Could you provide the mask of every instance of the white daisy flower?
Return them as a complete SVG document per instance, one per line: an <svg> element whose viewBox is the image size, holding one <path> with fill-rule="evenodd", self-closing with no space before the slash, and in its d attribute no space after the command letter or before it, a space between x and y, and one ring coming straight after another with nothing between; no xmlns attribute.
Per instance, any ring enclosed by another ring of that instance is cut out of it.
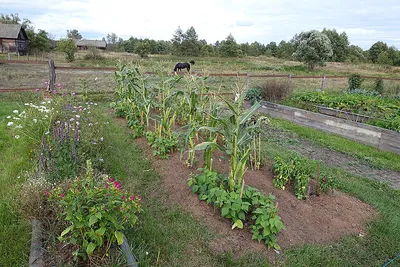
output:
<svg viewBox="0 0 400 267"><path fill-rule="evenodd" d="M8 122L7 125L8 127L13 125L15 123L13 122Z"/></svg>

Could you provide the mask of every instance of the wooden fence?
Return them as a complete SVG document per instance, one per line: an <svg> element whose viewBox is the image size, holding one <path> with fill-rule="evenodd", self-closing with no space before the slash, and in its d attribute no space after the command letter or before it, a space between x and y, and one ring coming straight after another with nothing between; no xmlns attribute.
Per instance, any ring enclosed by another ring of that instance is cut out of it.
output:
<svg viewBox="0 0 400 267"><path fill-rule="evenodd" d="M282 118L296 123L305 126L324 131L324 132L333 133L358 142L376 147L381 150L386 151L390 151L400 155L400 133L398 132L385 129L336 117L326 115L304 110L263 101L260 111L265 113L273 117Z"/></svg>
<svg viewBox="0 0 400 267"><path fill-rule="evenodd" d="M315 82L315 79L320 79L320 87L323 91L329 79L346 79L349 77L342 75L334 76L336 75L306 76L300 75L298 76L290 74L268 74L246 73L210 73L206 76L213 77L240 77L246 79L246 87L249 87L249 80L252 78L280 78L287 79L287 83L290 85L292 79L313 79ZM117 70L117 68L109 67L87 67L65 66L55 66L53 71L50 66L49 61L37 60L0 60L0 65L1 63L12 64L40 64L44 65L49 64L50 67L49 71L52 72L59 70L61 71L66 70L75 71L79 72L80 71L102 72L105 73L109 72L113 72ZM379 79L393 81L400 81L400 78L377 77L371 76L361 76L361 78L368 79ZM5 89L0 89L0 92L11 92L26 91L33 88L9 88ZM190 73L198 76L202 76L207 74L195 71ZM156 72L146 72L143 74L150 75L156 75ZM186 72L181 72L177 75L184 75ZM50 76L50 81L52 76Z"/></svg>

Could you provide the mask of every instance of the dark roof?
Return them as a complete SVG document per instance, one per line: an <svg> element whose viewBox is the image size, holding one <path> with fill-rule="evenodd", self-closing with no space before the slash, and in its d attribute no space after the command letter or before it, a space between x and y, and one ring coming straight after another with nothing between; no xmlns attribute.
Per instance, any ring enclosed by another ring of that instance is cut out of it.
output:
<svg viewBox="0 0 400 267"><path fill-rule="evenodd" d="M0 38L14 39L18 39L19 31L20 33L21 29L23 30L19 24L0 24Z"/></svg>
<svg viewBox="0 0 400 267"><path fill-rule="evenodd" d="M105 41L99 40L86 40L82 39L80 40L76 40L76 45L79 46L90 46L102 48L106 48L107 45Z"/></svg>

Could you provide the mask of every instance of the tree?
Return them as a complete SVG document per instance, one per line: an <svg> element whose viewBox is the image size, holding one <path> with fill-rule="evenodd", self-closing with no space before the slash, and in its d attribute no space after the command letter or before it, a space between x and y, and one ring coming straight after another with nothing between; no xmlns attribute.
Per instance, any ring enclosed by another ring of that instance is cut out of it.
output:
<svg viewBox="0 0 400 267"><path fill-rule="evenodd" d="M384 52L388 51L388 47L387 44L381 41L377 41L379 42L374 43L369 50L369 54L370 58L371 59L373 63L377 63L378 57L382 52Z"/></svg>
<svg viewBox="0 0 400 267"><path fill-rule="evenodd" d="M347 34L343 32L339 34L336 30L337 29L329 30L324 28L322 32L324 34L328 37L331 43L333 54L329 59L330 61L339 62L344 62L347 58L348 54L348 50L350 42L349 42Z"/></svg>
<svg viewBox="0 0 400 267"><path fill-rule="evenodd" d="M305 63L311 71L316 66L324 66L325 62L331 57L333 53L331 44L329 38L324 34L316 30L314 30L307 32L303 32L298 35L297 42L298 40L297 48L293 56L295 58L300 61Z"/></svg>
<svg viewBox="0 0 400 267"><path fill-rule="evenodd" d="M278 53L278 47L276 43L277 42L270 42L270 43L266 45L265 50L265 54L270 56L277 57Z"/></svg>
<svg viewBox="0 0 400 267"><path fill-rule="evenodd" d="M29 53L33 53L37 51L43 52L47 52L50 51L51 47L51 39L49 35L46 31L39 29L37 33L33 32L35 31L27 30L26 32L28 36L29 40L29 45L28 49Z"/></svg>
<svg viewBox="0 0 400 267"><path fill-rule="evenodd" d="M136 53L142 58L147 58L149 53L150 53L151 49L150 42L149 40L146 40L139 42L135 48L135 53Z"/></svg>
<svg viewBox="0 0 400 267"><path fill-rule="evenodd" d="M77 29L73 29L71 30L67 30L67 36L68 38L77 40L82 39L82 36Z"/></svg>
<svg viewBox="0 0 400 267"><path fill-rule="evenodd" d="M182 29L181 29L179 25L177 29L176 28L174 35L173 33L173 38L171 39L172 45L172 54L177 55L181 54L181 46L182 42L184 39L184 34Z"/></svg>
<svg viewBox="0 0 400 267"><path fill-rule="evenodd" d="M200 54L200 50L203 44L198 40L198 36L193 26L192 26L184 33L182 29L179 26L175 32L171 40L172 44L172 52L174 55L197 56L201 55Z"/></svg>
<svg viewBox="0 0 400 267"><path fill-rule="evenodd" d="M393 65L393 61L389 58L389 55L387 51L383 51L385 52L381 52L378 56L376 62L377 64L386 65Z"/></svg>
<svg viewBox="0 0 400 267"><path fill-rule="evenodd" d="M397 49L396 47L392 46L390 47L389 47L388 51L387 51L389 59L391 60L394 66L400 66L400 53Z"/></svg>
<svg viewBox="0 0 400 267"><path fill-rule="evenodd" d="M350 45L348 51L348 60L354 63L365 62L367 61L367 59L364 54L364 50L361 47L353 45Z"/></svg>
<svg viewBox="0 0 400 267"><path fill-rule="evenodd" d="M183 38L181 45L181 50L183 55L194 56L198 56L200 55L200 51L201 45L198 39L198 36L193 26L192 26L184 33Z"/></svg>
<svg viewBox="0 0 400 267"><path fill-rule="evenodd" d="M276 57L281 58L287 59L291 59L294 52L295 51L293 46L292 43L288 42L282 40L279 44L277 49L276 56Z"/></svg>
<svg viewBox="0 0 400 267"><path fill-rule="evenodd" d="M24 30L34 30L32 24L31 26L32 22L29 19L23 18L21 23L21 19L19 17L18 13L7 15L7 14L5 15L1 13L0 16L0 22L4 24L22 24L21 25Z"/></svg>
<svg viewBox="0 0 400 267"><path fill-rule="evenodd" d="M62 39L58 42L57 46L57 50L66 54L66 58L68 62L70 62L74 61L75 57L74 56L75 52L77 52L77 48L75 42L72 38L68 38L66 39Z"/></svg>
<svg viewBox="0 0 400 267"><path fill-rule="evenodd" d="M239 46L231 33L230 33L227 38L220 43L219 50L220 55L226 57L236 57L240 55L241 53L241 49L240 51Z"/></svg>
<svg viewBox="0 0 400 267"><path fill-rule="evenodd" d="M107 34L107 44L111 44L114 45L117 43L118 37L115 33L110 33L112 34Z"/></svg>

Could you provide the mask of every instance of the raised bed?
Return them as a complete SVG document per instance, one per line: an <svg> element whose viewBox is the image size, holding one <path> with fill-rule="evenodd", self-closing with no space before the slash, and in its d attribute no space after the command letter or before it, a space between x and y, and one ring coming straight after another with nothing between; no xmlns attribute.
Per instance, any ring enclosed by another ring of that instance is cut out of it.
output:
<svg viewBox="0 0 400 267"><path fill-rule="evenodd" d="M393 152L400 155L400 133L398 132L381 128L350 120L343 119L341 118L300 109L281 105L265 101L263 101L260 110L261 111L273 117L281 118L289 120L301 125L336 134L359 142L365 144L374 146L381 150Z"/></svg>
<svg viewBox="0 0 400 267"><path fill-rule="evenodd" d="M319 106L318 104L317 108L319 113L344 119L353 121L358 122L364 123L373 118L371 118L371 117L359 114L348 112L336 109L328 108L323 106Z"/></svg>

